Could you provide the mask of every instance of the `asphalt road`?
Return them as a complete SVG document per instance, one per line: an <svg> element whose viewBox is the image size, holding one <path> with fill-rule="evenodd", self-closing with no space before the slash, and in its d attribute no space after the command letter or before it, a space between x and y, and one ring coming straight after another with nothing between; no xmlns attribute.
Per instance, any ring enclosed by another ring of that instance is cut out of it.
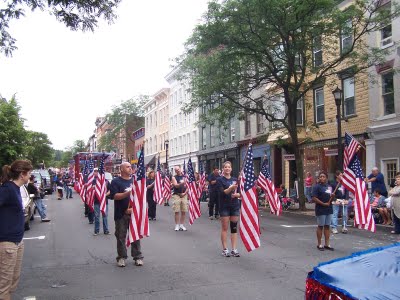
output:
<svg viewBox="0 0 400 300"><path fill-rule="evenodd" d="M58 201L54 196L46 196L46 203L51 223L41 223L39 218L35 218L31 226L31 230L25 233L25 252L21 280L13 299L26 299L30 296L40 299L294 299L304 299L305 281L308 272L318 263L348 255L356 251L389 244L398 241L398 237L390 234L390 228L379 228L375 234L350 228L348 235L338 234L332 237L331 245L336 248L334 252L327 251L319 252L316 247L314 217L287 212L279 218L262 211L262 247L248 254L240 243L239 249L241 258L222 257L219 235L219 222L207 218L207 204L202 203L203 216L184 232L175 232L171 207L157 207L157 221L150 223L151 236L142 240L142 248L145 258L143 267L135 267L131 258L124 269L116 266L116 243L114 235L103 235L93 236L93 225L89 225L83 214L83 204L74 192L74 199ZM114 233L113 210L113 201L110 201L109 221L110 231Z"/></svg>

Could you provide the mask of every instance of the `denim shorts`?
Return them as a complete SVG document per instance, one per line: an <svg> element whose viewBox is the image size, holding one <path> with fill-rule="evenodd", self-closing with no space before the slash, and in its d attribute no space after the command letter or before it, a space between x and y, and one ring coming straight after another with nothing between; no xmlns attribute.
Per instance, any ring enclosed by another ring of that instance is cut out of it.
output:
<svg viewBox="0 0 400 300"><path fill-rule="evenodd" d="M230 203L223 203L226 202L222 200L220 204L219 213L221 218L222 217L235 216L239 216L240 214L240 203L239 201Z"/></svg>
<svg viewBox="0 0 400 300"><path fill-rule="evenodd" d="M322 215L316 216L317 221L317 225L320 226L330 226L332 221L332 218L333 214L328 214L330 215Z"/></svg>

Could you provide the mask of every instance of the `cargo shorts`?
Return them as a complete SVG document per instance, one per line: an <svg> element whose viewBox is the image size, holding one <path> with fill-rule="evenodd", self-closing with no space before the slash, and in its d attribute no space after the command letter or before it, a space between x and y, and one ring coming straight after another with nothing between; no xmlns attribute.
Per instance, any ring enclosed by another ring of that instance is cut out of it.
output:
<svg viewBox="0 0 400 300"><path fill-rule="evenodd" d="M173 194L172 197L172 199L173 203L172 208L175 213L180 212L187 212L188 210L188 204L187 193L185 196L181 197L177 194Z"/></svg>

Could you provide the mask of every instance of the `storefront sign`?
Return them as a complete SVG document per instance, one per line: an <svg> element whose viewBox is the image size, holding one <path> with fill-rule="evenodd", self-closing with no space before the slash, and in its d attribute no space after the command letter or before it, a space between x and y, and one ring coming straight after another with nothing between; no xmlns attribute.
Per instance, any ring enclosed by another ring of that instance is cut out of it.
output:
<svg viewBox="0 0 400 300"><path fill-rule="evenodd" d="M293 154L284 154L283 157L284 160L295 160L295 155Z"/></svg>
<svg viewBox="0 0 400 300"><path fill-rule="evenodd" d="M338 154L338 149L326 149L325 152L325 156L337 156Z"/></svg>

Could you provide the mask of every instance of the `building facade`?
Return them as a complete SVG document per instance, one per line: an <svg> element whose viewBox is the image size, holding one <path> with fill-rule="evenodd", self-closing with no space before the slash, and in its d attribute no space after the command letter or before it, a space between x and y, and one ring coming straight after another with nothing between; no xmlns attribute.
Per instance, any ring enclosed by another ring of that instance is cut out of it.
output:
<svg viewBox="0 0 400 300"><path fill-rule="evenodd" d="M168 140L169 120L169 111L168 107L169 97L169 88L163 88L153 95L149 101L144 105L145 115L145 125L146 129L145 138L145 165L150 168L154 169L157 160L160 156L160 162L165 162L166 158L166 141Z"/></svg>
<svg viewBox="0 0 400 300"><path fill-rule="evenodd" d="M369 91L370 123L367 129L369 139L366 140L367 153L366 164L367 173L374 167L378 167L384 175L387 187L396 174L399 170L400 150L400 75L393 71L400 68L400 48L397 43L400 41L400 18L396 18L391 23L383 27L369 36L368 41L370 46L386 49L388 53L383 64L372 67L370 71L376 79L374 83L370 83ZM379 9L385 9L392 10L392 3L395 2L399 5L399 1L388 1L384 1L384 5Z"/></svg>
<svg viewBox="0 0 400 300"><path fill-rule="evenodd" d="M184 104L190 101L190 94L188 91L188 83L177 80L177 69L173 69L165 78L170 86L168 107L169 105L169 148L168 152L169 156L168 161L170 170L177 166L183 166L184 162L188 160L189 156L191 157L193 165L196 171L198 168L198 162L197 153L199 149L199 136L197 124L199 116L198 109L191 113L187 114L182 111Z"/></svg>

